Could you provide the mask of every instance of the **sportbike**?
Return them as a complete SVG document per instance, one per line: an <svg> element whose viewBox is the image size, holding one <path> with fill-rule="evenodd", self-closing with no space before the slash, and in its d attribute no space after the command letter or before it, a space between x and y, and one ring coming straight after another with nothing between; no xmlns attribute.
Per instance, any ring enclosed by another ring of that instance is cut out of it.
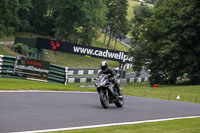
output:
<svg viewBox="0 0 200 133"><path fill-rule="evenodd" d="M95 85L97 88L98 93L99 93L101 105L105 108L108 108L109 106L109 104L113 104L113 102L116 106L117 107L121 108L124 104L124 99L123 95L119 97L119 95L117 91L117 89L113 83L109 81L108 76L109 75L104 74L100 74L95 80Z"/></svg>

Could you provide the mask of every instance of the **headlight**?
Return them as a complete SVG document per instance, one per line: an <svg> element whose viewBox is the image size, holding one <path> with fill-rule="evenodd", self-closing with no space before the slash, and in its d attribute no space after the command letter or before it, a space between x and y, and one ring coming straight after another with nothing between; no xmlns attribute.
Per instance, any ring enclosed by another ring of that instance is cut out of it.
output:
<svg viewBox="0 0 200 133"><path fill-rule="evenodd" d="M99 88L101 86L104 86L106 84L106 80L98 84Z"/></svg>

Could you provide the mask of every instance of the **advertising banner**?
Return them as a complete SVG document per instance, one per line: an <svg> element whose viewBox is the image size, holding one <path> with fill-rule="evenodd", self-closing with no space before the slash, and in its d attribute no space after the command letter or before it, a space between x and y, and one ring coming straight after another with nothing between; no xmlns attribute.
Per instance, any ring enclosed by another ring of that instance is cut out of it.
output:
<svg viewBox="0 0 200 133"><path fill-rule="evenodd" d="M133 57L130 57L127 52L113 50L101 48L85 46L77 44L75 44L64 42L53 40L45 39L41 38L37 38L36 48L46 49L63 52L68 53L83 55L87 55L93 57L100 58L104 59L117 61L123 63L131 63L133 59Z"/></svg>
<svg viewBox="0 0 200 133"><path fill-rule="evenodd" d="M48 76L50 63L49 62L35 59L29 58L18 56L16 58L14 69L14 74L17 75L24 76L31 79L42 80L47 80Z"/></svg>

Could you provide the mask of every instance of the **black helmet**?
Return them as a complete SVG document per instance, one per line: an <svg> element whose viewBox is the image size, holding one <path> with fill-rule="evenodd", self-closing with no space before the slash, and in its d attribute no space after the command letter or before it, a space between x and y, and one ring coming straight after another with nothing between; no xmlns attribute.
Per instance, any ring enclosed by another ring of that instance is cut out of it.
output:
<svg viewBox="0 0 200 133"><path fill-rule="evenodd" d="M104 71L108 68L108 63L106 61L102 61L101 64L101 70Z"/></svg>

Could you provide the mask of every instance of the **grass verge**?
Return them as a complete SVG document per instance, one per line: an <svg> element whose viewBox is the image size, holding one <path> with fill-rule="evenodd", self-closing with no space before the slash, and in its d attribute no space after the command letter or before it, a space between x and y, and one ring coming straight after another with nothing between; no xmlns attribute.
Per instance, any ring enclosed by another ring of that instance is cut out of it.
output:
<svg viewBox="0 0 200 133"><path fill-rule="evenodd" d="M123 87L123 94L133 96L161 99L170 100L174 100L187 102L200 103L200 85L192 86L160 86L157 88L150 87L148 84L142 83L137 83L131 85L129 84ZM92 88L80 87L81 85L85 85L94 84L92 83L81 83L77 84L76 82L75 84L61 85L63 84L46 83L34 81L24 80L18 79L0 78L0 90L48 90L67 91L89 91L96 92L96 88ZM181 99L176 99L179 94L180 98Z"/></svg>
<svg viewBox="0 0 200 133"><path fill-rule="evenodd" d="M16 53L11 50L12 45L8 44L10 45L0 45L0 55L4 55L13 56L20 55Z"/></svg>
<svg viewBox="0 0 200 133"><path fill-rule="evenodd" d="M87 132L94 133L108 133L106 132L113 133L199 133L200 129L199 125L200 121L200 118L194 118L190 119L186 119L174 120L158 122L145 123L139 124L129 125L117 126L98 128L89 129L77 130L66 131L54 132L50 132L53 133L89 133Z"/></svg>
<svg viewBox="0 0 200 133"><path fill-rule="evenodd" d="M97 68L97 66L100 70L99 66L100 68L100 62L101 62L106 59L103 59L95 58L88 56L78 55L67 53L57 52L48 50L48 55L45 55L44 60L51 62L51 63L63 66L66 66L72 68ZM110 66L119 66L119 63L115 61L111 61L107 60L107 62L108 62Z"/></svg>
<svg viewBox="0 0 200 133"><path fill-rule="evenodd" d="M51 83L47 83L34 81L19 79L0 78L0 90L41 90L64 91L88 91L92 92L97 90L93 88L88 88L80 87L81 84L70 84L66 85Z"/></svg>
<svg viewBox="0 0 200 133"><path fill-rule="evenodd" d="M182 101L187 102L200 103L200 85L182 86L160 86L157 88L150 87L150 86L144 83L138 83L134 84L125 85L127 86L125 87L121 87L124 88L123 91L124 94L129 95L143 97L160 99L171 100ZM176 99L179 94L180 98L181 99Z"/></svg>

